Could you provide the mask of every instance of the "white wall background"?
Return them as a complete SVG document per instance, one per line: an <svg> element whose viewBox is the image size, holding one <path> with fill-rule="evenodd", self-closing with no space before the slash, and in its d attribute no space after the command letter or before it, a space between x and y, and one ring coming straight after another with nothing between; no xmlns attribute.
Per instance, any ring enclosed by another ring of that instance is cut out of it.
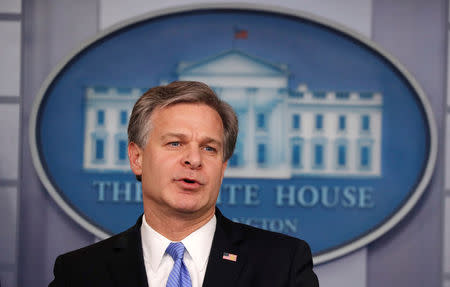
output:
<svg viewBox="0 0 450 287"><path fill-rule="evenodd" d="M19 138L20 126L21 95L20 90L21 64L21 18L21 1L15 0L5 0L0 3L0 126L0 221L1 230L0 237L0 280L1 286L16 286L18 260L18 241L19 197L19 152L20 142Z"/></svg>
<svg viewBox="0 0 450 287"><path fill-rule="evenodd" d="M237 1L233 3L242 3L255 4L260 6L265 5L276 5L276 6L309 13L313 15L319 16L343 25L352 29L370 38L371 34L372 14L372 0L347 0L343 1L325 0L318 1L312 0L280 0L275 2L264 0L251 0L247 1ZM202 5L203 4L211 5L217 3L225 3L228 1L212 0L205 1L187 0L168 0L164 1L132 0L129 2L118 0L100 0L100 24L99 22L100 29L106 28L135 16L154 11L182 6Z"/></svg>
<svg viewBox="0 0 450 287"><path fill-rule="evenodd" d="M446 119L445 140L445 190L443 193L443 211L444 215L443 222L443 256L442 260L443 280L443 286L450 287L450 72L450 45L448 44L448 40L450 37L450 5L448 5L449 11L447 21L447 91Z"/></svg>

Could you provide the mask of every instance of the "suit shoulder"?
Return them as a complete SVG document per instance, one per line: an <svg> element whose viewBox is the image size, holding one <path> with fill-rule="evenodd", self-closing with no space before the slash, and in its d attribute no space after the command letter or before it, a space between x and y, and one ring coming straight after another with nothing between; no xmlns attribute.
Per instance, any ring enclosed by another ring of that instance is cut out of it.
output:
<svg viewBox="0 0 450 287"><path fill-rule="evenodd" d="M68 260L74 262L90 260L94 260L104 258L105 255L111 252L111 250L118 249L128 246L134 243L133 240L136 235L136 230L134 230L135 226L134 227L115 235L108 238L87 246L68 252L59 256L62 260L66 261Z"/></svg>
<svg viewBox="0 0 450 287"><path fill-rule="evenodd" d="M289 246L294 246L298 247L298 245L305 246L309 249L309 245L304 240L284 234L276 232L266 230L258 228L248 225L240 223L234 222L228 219L226 219L233 229L237 230L243 234L245 239L250 241L254 241L255 243L259 242L263 244L268 242L271 246L276 245L285 246L286 244Z"/></svg>

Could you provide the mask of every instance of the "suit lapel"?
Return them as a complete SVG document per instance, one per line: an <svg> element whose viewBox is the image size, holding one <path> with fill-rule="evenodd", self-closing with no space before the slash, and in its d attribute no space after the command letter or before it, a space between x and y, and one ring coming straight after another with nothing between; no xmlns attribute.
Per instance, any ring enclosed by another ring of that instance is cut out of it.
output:
<svg viewBox="0 0 450 287"><path fill-rule="evenodd" d="M112 255L109 260L108 265L112 277L117 286L131 286L146 287L148 286L143 258L140 230L142 215L137 223L120 237L116 239L113 246Z"/></svg>
<svg viewBox="0 0 450 287"><path fill-rule="evenodd" d="M203 287L212 286L216 287L227 286L235 286L240 273L247 260L246 251L241 246L242 234L231 227L233 223L223 216L217 208L216 213L217 223L207 267L203 284ZM232 254L237 256L236 261L224 259L224 253Z"/></svg>

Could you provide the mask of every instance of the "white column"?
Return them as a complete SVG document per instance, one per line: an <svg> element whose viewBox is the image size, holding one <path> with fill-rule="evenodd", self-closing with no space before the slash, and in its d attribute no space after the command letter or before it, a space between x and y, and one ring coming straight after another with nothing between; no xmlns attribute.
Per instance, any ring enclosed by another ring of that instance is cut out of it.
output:
<svg viewBox="0 0 450 287"><path fill-rule="evenodd" d="M20 130L20 85L21 63L21 0L1 0L0 5L0 125L0 238L0 283L2 287L11 287L16 286L17 278L19 207L19 164Z"/></svg>

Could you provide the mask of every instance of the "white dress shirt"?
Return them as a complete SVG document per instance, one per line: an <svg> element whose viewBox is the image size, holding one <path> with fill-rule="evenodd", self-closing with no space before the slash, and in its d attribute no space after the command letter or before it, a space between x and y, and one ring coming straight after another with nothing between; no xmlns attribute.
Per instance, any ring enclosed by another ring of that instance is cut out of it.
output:
<svg viewBox="0 0 450 287"><path fill-rule="evenodd" d="M173 267L174 261L170 255L165 253L165 251L171 241L160 234L147 224L143 215L141 229L142 247L147 279L149 287L160 287L165 286L170 273ZM201 287L203 283L216 225L216 219L215 214L206 224L189 235L181 241L184 245L186 249L183 259L186 267L189 272L193 287Z"/></svg>

